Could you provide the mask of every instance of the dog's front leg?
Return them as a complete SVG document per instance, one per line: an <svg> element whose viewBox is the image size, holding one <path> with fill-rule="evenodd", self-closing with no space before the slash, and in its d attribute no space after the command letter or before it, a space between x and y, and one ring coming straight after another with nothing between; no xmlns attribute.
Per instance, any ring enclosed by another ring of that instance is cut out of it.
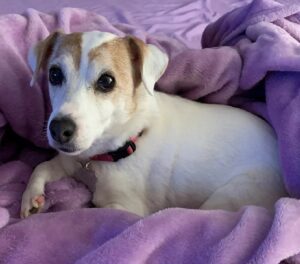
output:
<svg viewBox="0 0 300 264"><path fill-rule="evenodd" d="M143 186L137 181L135 181L136 186L133 188L131 187L132 181L127 180L131 178L123 174L120 176L118 172L115 171L111 172L107 172L105 177L97 176L97 181L95 190L93 196L93 202L96 207L109 208L117 209L126 211L142 216L148 215L149 211L144 198Z"/></svg>
<svg viewBox="0 0 300 264"><path fill-rule="evenodd" d="M124 201L117 201L109 203L100 203L104 205L102 206L100 206L96 199L93 199L93 204L94 202L95 206L105 208L109 208L121 210L136 214L137 215L141 216L145 216L149 214L149 213L141 203L136 201L128 201L130 200Z"/></svg>
<svg viewBox="0 0 300 264"><path fill-rule="evenodd" d="M74 173L76 169L76 163L70 159L59 155L50 160L42 163L37 166L34 170L27 185L26 189L23 194L22 198L21 209L21 217L25 218L34 213L42 210L45 201L44 192L45 184L49 182L55 181Z"/></svg>

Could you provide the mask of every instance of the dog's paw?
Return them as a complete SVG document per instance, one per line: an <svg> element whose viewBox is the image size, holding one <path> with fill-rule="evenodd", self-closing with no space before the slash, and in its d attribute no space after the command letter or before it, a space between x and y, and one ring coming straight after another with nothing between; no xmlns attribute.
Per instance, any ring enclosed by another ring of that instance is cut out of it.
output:
<svg viewBox="0 0 300 264"><path fill-rule="evenodd" d="M21 208L21 218L25 218L33 214L37 213L41 211L45 203L45 199L44 194L30 193L32 192L25 191L24 195L23 193Z"/></svg>

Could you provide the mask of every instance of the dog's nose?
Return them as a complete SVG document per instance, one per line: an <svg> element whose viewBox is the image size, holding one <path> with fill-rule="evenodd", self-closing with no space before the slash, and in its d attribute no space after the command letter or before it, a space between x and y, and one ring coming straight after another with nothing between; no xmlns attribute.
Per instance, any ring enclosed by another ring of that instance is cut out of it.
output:
<svg viewBox="0 0 300 264"><path fill-rule="evenodd" d="M49 127L50 132L53 139L58 142L62 144L67 143L71 140L74 135L76 128L76 126L73 120L67 117L62 117L64 118L56 119L52 120Z"/></svg>

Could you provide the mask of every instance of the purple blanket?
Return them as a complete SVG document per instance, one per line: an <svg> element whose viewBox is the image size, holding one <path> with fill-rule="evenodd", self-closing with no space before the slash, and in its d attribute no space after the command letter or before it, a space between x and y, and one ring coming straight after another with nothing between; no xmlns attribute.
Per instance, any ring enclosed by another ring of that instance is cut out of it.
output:
<svg viewBox="0 0 300 264"><path fill-rule="evenodd" d="M125 23L111 24L102 16L79 9L64 8L52 16L30 9L23 15L7 15L0 17L0 134L2 138L0 152L0 239L0 263L203 263L277 263L288 258L287 263L300 263L300 215L300 201L286 197L277 202L274 215L261 208L248 206L237 212L189 210L177 208L164 210L144 219L129 213L115 210L88 208L91 194L83 184L72 179L65 179L47 186L47 201L48 213L35 215L21 222L18 218L21 195L34 166L54 155L47 145L44 129L50 110L47 89L44 78L33 88L28 87L31 75L26 59L28 47L58 27L67 32L93 30L109 31L121 35L125 33L134 34L148 42L158 45L168 53L171 59L166 73L158 83L156 88L169 93L176 93L191 99L239 106L262 116L272 124L278 136L285 183L288 190L293 197L300 197L300 114L299 110L300 64L300 4L298 0L255 0L252 4L237 9L225 15L205 30L202 40L203 50L198 42L189 43L180 36L153 30L154 25L146 30L129 21ZM169 6L169 12L161 12L161 17L188 20L198 6L199 2L186 2L181 6ZM202 31L196 26L186 32L198 37L192 30Z"/></svg>

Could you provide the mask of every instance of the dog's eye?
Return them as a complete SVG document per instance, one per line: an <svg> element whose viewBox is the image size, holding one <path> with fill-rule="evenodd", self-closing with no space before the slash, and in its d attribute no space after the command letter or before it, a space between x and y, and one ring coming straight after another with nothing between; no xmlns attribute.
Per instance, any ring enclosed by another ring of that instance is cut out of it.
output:
<svg viewBox="0 0 300 264"><path fill-rule="evenodd" d="M102 92L108 92L112 90L114 88L115 84L115 78L108 74L102 74L98 80L97 79L96 85L96 89L101 91Z"/></svg>
<svg viewBox="0 0 300 264"><path fill-rule="evenodd" d="M64 76L62 71L59 67L55 66L54 66L50 68L49 73L49 81L52 85L57 86L57 85L61 85L64 79Z"/></svg>

